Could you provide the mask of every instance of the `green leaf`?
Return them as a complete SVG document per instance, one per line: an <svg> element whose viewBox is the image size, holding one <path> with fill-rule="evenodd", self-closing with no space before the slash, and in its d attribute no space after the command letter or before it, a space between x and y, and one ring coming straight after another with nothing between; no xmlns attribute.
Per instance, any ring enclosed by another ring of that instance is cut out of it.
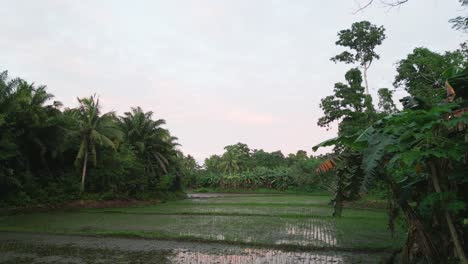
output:
<svg viewBox="0 0 468 264"><path fill-rule="evenodd" d="M336 145L341 142L339 138L337 137L322 142L317 145L316 145L313 147L312 148L313 151L317 151L319 148L324 147L332 146Z"/></svg>

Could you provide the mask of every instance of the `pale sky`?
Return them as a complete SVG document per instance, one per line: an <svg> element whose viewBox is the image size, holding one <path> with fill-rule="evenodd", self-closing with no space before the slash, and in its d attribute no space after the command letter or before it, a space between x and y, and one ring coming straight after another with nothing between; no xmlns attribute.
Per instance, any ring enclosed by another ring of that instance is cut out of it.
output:
<svg viewBox="0 0 468 264"><path fill-rule="evenodd" d="M11 76L18 76L35 83L47 85L49 91L67 106L76 106L76 98L98 93L106 111L114 110L121 114L133 106L140 106L147 111L154 111L157 117L166 119L168 129L179 138L184 153L194 155L199 162L211 154L221 154L224 146L241 142L246 143L252 148L262 148L268 151L282 150L285 155L303 148L310 153L312 146L335 135L335 130L327 131L315 124L322 113L319 107L320 99L332 93L334 83L342 81L349 65L333 63L328 59L343 50L334 45L339 30L347 28L355 21L367 20L385 27L387 38L378 50L381 60L375 62L369 73L370 90L374 96L378 88L391 87L395 73L395 63L420 45L440 52L456 49L468 36L453 30L448 22L450 18L467 13L461 7L458 0L411 0L402 7L389 10L378 5L356 14L358 0L150 0L146 1L90 0L0 0L0 70L9 70Z"/></svg>

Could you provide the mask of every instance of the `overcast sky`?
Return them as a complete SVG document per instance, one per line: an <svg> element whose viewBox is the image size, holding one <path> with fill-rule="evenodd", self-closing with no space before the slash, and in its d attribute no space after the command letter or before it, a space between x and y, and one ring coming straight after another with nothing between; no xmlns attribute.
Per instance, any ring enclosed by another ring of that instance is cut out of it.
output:
<svg viewBox="0 0 468 264"><path fill-rule="evenodd" d="M371 92L375 95L378 88L391 86L395 73L395 63L420 45L441 52L455 49L468 35L452 30L447 20L466 13L457 0L411 0L402 7L389 10L378 5L354 15L360 0L170 0L163 1L71 0L0 0L0 70L9 70L11 76L18 76L35 83L47 85L50 92L67 106L76 106L76 98L97 93L101 98L105 110L123 113L133 106L140 106L147 111L155 111L156 117L166 119L168 129L179 138L184 153L193 155L200 161L211 154L221 154L224 146L238 142L246 143L252 148L262 148L268 151L282 150L286 154L301 149L311 152L312 146L335 135L335 130L327 131L315 124L322 113L319 107L320 99L332 93L333 83L341 81L349 65L335 64L328 59L343 49L334 45L339 30L347 28L355 21L366 20L385 27L387 38L378 50L382 59L374 63L369 73Z"/></svg>

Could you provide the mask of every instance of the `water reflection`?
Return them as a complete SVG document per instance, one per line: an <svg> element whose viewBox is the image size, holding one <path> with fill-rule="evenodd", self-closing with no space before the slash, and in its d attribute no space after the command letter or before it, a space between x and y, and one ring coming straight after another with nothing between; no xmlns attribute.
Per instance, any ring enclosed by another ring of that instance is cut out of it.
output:
<svg viewBox="0 0 468 264"><path fill-rule="evenodd" d="M283 245L295 245L325 247L333 247L338 245L337 239L335 221L328 219L315 218L299 219L280 219L283 223L274 228L268 225L254 225L250 222L245 221L240 224L236 221L243 220L242 218L232 217L213 216L215 217L206 217L202 224L188 226L185 228L177 230L180 236L185 236L201 238L217 241L232 241L253 242L266 244L273 243Z"/></svg>
<svg viewBox="0 0 468 264"><path fill-rule="evenodd" d="M172 263L195 263L212 264L210 263L222 264L233 263L231 264L258 263L271 263L275 264L296 263L315 263L319 264L338 263L349 263L349 260L358 262L359 263L366 263L361 261L369 260L367 256L354 256L350 258L347 256L334 252L306 253L308 252L286 252L278 250L252 249L247 248L243 252L231 254L217 254L201 252L196 252L180 250L170 259Z"/></svg>
<svg viewBox="0 0 468 264"><path fill-rule="evenodd" d="M297 245L330 246L337 246L336 231L334 222L330 222L316 219L311 219L300 224L294 223L286 223L285 232L284 237L276 241L276 244L289 244Z"/></svg>
<svg viewBox="0 0 468 264"><path fill-rule="evenodd" d="M216 234L218 235L212 234L202 235L198 233L186 232L180 232L179 234L180 236L191 237L198 237L212 240L223 241L225 240L225 236L222 234Z"/></svg>

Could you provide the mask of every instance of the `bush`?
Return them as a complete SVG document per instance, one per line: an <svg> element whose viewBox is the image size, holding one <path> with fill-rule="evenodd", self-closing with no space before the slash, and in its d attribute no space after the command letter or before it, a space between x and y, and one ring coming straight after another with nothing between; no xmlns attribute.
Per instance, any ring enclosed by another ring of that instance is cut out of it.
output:
<svg viewBox="0 0 468 264"><path fill-rule="evenodd" d="M320 189L318 177L312 172L305 172L300 168L283 166L274 168L258 167L251 170L233 174L215 173L202 171L198 173L195 183L192 187L205 188L209 188L225 190L256 190L261 188L279 190L298 189L314 191Z"/></svg>

